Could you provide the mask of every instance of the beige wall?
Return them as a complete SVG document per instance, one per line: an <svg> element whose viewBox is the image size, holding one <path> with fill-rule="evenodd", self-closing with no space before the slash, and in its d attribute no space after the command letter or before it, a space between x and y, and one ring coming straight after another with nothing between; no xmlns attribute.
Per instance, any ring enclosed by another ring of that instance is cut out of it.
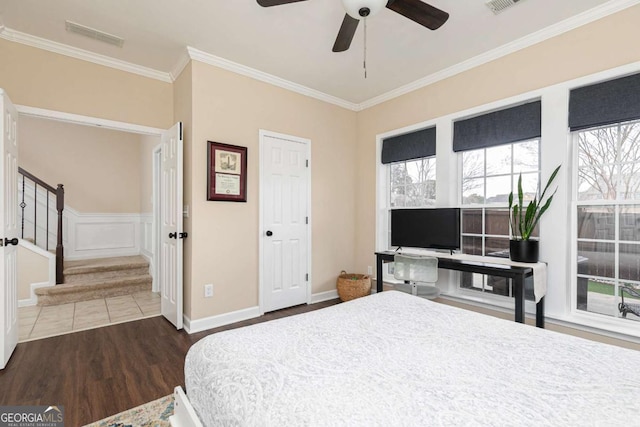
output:
<svg viewBox="0 0 640 427"><path fill-rule="evenodd" d="M342 269L351 270L354 265L355 229L356 129L356 113L255 80L198 62L192 62L192 135L188 140L191 162L191 181L187 186L191 194L192 217L190 227L191 255L191 318L196 319L251 307L258 305L259 184L259 129L311 139L312 233L312 293L334 290L336 277ZM246 203L206 202L207 140L244 146L248 146L248 199ZM215 297L206 300L202 297L204 283L214 283Z"/></svg>
<svg viewBox="0 0 640 427"><path fill-rule="evenodd" d="M30 299L30 285L34 283L49 282L49 259L19 245L17 258L18 280L18 300Z"/></svg>
<svg viewBox="0 0 640 427"><path fill-rule="evenodd" d="M140 135L87 126L37 118L21 116L19 127L19 163L21 167L53 186L62 183L65 188L65 204L82 213L141 213L141 183L150 186L151 179L142 175L148 170L142 170L142 144ZM150 158L144 161L149 164L150 169Z"/></svg>
<svg viewBox="0 0 640 427"><path fill-rule="evenodd" d="M79 60L16 43L0 39L0 87L6 90L13 103L21 105L160 128L169 128L173 123L173 88L171 84ZM20 299L28 298L28 287L31 283L47 281L48 267L43 264L43 258L21 247L19 251ZM31 168L41 161L50 148L45 146L43 152L33 153ZM120 207L115 210L107 209L103 212L139 210L140 200L132 204L138 208ZM28 145L22 144L20 165L30 169L23 162L31 156L22 152ZM76 197L67 184L67 194L72 200ZM92 212L105 206L89 207ZM63 182L52 176L52 183ZM79 209L84 209L85 203L80 201ZM20 130L24 129L22 116Z"/></svg>
<svg viewBox="0 0 640 427"><path fill-rule="evenodd" d="M336 276L340 270L363 271L374 262L375 216L375 136L381 133L581 76L640 60L636 42L640 33L640 5L627 10L358 113L347 110L198 62L191 62L173 85L13 43L0 40L0 57L12 60L0 62L0 86L6 89L14 103L168 129L178 119L184 123L185 155L185 204L190 206L190 216L185 219L185 229L191 234L185 241L185 314L194 320L256 306L258 302L258 208L258 130L263 129L308 138L312 141L312 230L313 234L312 293L334 290ZM206 202L206 140L248 146L248 203ZM208 300L202 297L204 283L214 283L216 296Z"/></svg>
<svg viewBox="0 0 640 427"><path fill-rule="evenodd" d="M23 105L161 128L165 129L172 125L172 84L117 70L20 44L0 39L0 86L6 90L13 103Z"/></svg>
<svg viewBox="0 0 640 427"><path fill-rule="evenodd" d="M357 202L357 226L356 268L360 270L374 264L375 232L375 205L376 135L382 133L537 89L564 81L640 60L640 51L636 45L640 35L640 6L635 6L626 10L512 54L363 111L358 114L358 171L355 198Z"/></svg>

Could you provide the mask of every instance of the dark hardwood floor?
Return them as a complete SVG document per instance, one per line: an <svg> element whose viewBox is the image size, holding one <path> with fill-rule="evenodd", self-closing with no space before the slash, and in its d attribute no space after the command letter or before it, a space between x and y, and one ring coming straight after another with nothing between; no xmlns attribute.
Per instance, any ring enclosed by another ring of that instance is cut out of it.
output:
<svg viewBox="0 0 640 427"><path fill-rule="evenodd" d="M190 335L183 331L178 331L162 316L18 344L6 368L0 372L0 405L64 405L65 425L71 427L84 425L172 393L175 386L180 385L184 387L184 357L193 343L210 334L322 308L339 303L338 299L316 304L298 306L269 313L261 317Z"/></svg>

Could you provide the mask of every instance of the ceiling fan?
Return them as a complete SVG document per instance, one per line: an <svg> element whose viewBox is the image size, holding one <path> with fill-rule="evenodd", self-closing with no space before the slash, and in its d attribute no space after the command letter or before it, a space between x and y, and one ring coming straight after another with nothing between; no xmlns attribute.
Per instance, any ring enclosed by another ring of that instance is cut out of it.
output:
<svg viewBox="0 0 640 427"><path fill-rule="evenodd" d="M352 41L359 23L363 19L374 15L385 7L423 26L432 30L436 30L448 20L449 14L428 4L424 3L420 0L342 0L346 13L334 44L333 48L333 52L342 52L348 50ZM307 0L256 0L260 6L267 7L282 5Z"/></svg>

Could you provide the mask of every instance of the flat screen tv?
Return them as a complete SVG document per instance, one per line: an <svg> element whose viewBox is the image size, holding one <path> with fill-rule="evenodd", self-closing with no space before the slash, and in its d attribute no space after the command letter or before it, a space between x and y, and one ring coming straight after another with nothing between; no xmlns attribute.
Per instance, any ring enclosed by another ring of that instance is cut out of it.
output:
<svg viewBox="0 0 640 427"><path fill-rule="evenodd" d="M461 233L460 226L460 208L435 208L431 209L397 209L391 210L391 246L425 248L456 250L460 248Z"/></svg>

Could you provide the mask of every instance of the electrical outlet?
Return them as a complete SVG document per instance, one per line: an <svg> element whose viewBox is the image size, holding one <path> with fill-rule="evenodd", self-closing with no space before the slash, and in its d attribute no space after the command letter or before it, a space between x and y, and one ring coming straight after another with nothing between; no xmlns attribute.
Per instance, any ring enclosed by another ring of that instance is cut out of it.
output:
<svg viewBox="0 0 640 427"><path fill-rule="evenodd" d="M204 296L207 297L213 297L214 290L213 288L213 284L205 284L204 287Z"/></svg>
<svg viewBox="0 0 640 427"><path fill-rule="evenodd" d="M373 273L372 266L368 266L367 269L367 273L368 275L372 275Z"/></svg>

